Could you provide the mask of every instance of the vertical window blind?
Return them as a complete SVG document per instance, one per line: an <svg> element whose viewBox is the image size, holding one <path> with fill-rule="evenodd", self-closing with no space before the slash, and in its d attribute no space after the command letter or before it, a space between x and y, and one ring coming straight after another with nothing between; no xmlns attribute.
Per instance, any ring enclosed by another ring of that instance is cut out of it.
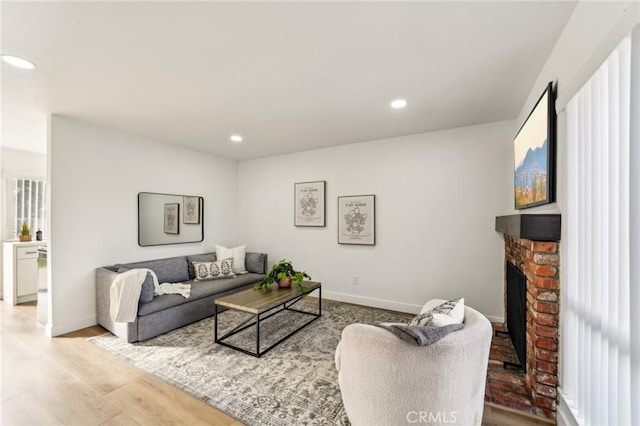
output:
<svg viewBox="0 0 640 426"><path fill-rule="evenodd" d="M640 232L640 131L640 26L636 26L632 34L625 38L587 83L567 105L567 175L566 238L563 247L564 274L562 300L562 341L560 391L579 424L598 425L640 425L640 252L639 248Z"/></svg>
<svg viewBox="0 0 640 426"><path fill-rule="evenodd" d="M11 223L12 229L9 231L16 237L20 234L21 228L23 223L27 223L34 238L37 230L41 230L46 236L46 209L45 205L46 201L46 182L27 179L14 179L9 180L14 196Z"/></svg>

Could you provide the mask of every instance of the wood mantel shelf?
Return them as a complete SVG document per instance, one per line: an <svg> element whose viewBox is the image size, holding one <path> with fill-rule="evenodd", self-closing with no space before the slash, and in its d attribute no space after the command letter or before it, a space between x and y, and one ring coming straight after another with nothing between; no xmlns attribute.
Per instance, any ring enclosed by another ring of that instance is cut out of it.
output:
<svg viewBox="0 0 640 426"><path fill-rule="evenodd" d="M561 235L561 214L515 214L517 215L500 216L496 217L495 230L509 236L536 241L560 241Z"/></svg>

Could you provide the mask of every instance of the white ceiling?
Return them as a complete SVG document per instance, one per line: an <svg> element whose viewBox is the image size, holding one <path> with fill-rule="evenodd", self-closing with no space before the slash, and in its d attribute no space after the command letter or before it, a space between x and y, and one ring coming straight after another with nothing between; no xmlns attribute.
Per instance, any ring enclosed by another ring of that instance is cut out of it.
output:
<svg viewBox="0 0 640 426"><path fill-rule="evenodd" d="M236 159L246 159L515 118L576 4L575 2L531 2L145 2L2 2L1 7L1 51L34 61L39 69L29 72L2 65L2 146L42 152L46 149L46 114L51 112ZM404 110L391 110L389 101L401 97L410 103ZM245 136L243 144L233 144L228 137L235 132Z"/></svg>

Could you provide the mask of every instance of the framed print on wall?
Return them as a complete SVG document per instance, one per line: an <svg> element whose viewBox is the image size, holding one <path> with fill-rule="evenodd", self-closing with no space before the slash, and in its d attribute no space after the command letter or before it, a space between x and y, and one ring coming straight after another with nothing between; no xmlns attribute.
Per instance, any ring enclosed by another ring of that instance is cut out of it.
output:
<svg viewBox="0 0 640 426"><path fill-rule="evenodd" d="M338 244L344 244L367 245L375 245L375 195L362 195L358 196L342 196L338 197Z"/></svg>
<svg viewBox="0 0 640 426"><path fill-rule="evenodd" d="M324 227L326 223L325 197L326 181L317 181L313 182L294 183L294 225L297 227Z"/></svg>
<svg viewBox="0 0 640 426"><path fill-rule="evenodd" d="M200 224L200 197L194 196L183 196L183 224Z"/></svg>
<svg viewBox="0 0 640 426"><path fill-rule="evenodd" d="M179 234L179 203L169 203L164 205L164 233L169 234Z"/></svg>

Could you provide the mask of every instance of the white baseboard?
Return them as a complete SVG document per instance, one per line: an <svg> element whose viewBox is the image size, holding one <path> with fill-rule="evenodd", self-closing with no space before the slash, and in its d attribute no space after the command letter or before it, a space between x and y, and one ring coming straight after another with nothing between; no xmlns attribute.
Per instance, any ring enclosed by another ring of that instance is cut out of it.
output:
<svg viewBox="0 0 640 426"><path fill-rule="evenodd" d="M379 308L384 309L401 312L411 313L415 314L419 313L423 305L410 304L379 299L328 291L323 291L322 293L323 299L332 300Z"/></svg>
<svg viewBox="0 0 640 426"><path fill-rule="evenodd" d="M490 322L499 323L504 323L504 317L501 317L489 315L485 315L485 317L489 319Z"/></svg>
<svg viewBox="0 0 640 426"><path fill-rule="evenodd" d="M556 420L558 426L579 426L580 423L577 421L567 402L561 389L558 389L557 417Z"/></svg>
<svg viewBox="0 0 640 426"><path fill-rule="evenodd" d="M361 305L407 313L418 314L422 308L423 305L411 304L367 297L328 291L323 291L323 298L329 300L333 300ZM504 318L496 316L484 315L492 322L504 323Z"/></svg>
<svg viewBox="0 0 640 426"><path fill-rule="evenodd" d="M86 317L74 320L74 321L62 324L57 324L53 325L47 322L46 328L46 332L47 336L52 337L58 336L74 331L89 327L97 324L97 315L94 314Z"/></svg>

